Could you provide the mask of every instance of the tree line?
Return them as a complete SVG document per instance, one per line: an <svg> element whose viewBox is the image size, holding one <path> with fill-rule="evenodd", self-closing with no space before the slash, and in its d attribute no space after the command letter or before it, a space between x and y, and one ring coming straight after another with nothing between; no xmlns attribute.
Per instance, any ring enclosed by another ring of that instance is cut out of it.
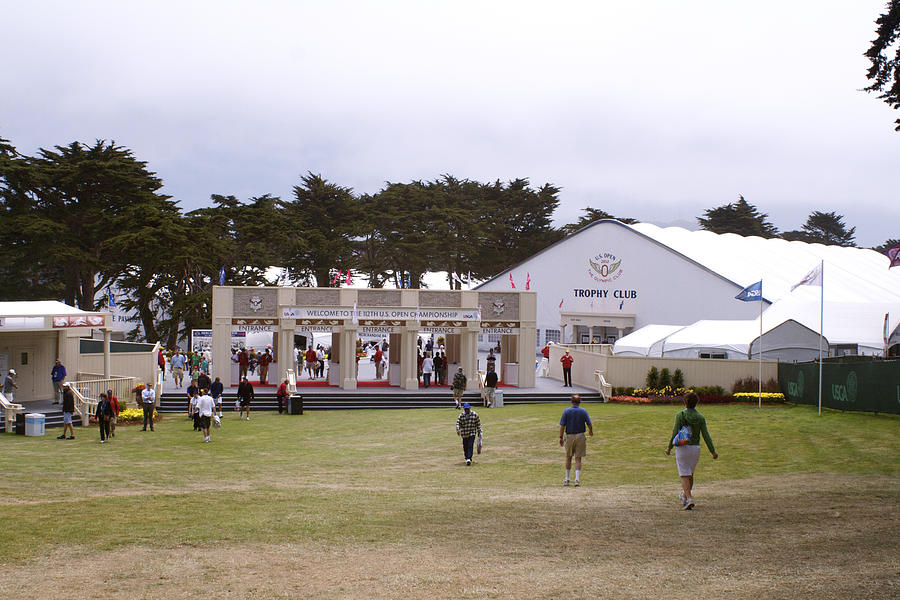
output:
<svg viewBox="0 0 900 600"><path fill-rule="evenodd" d="M561 190L548 182L537 188L526 179L485 183L443 175L435 180L385 184L376 194L359 194L311 172L302 177L287 200L266 193L243 201L232 195L211 195L211 205L184 213L175 200L161 192L163 181L128 149L102 140L89 145L77 142L25 156L7 140L0 138L0 300L57 299L89 311L107 306L106 290L114 285L121 308L134 315L135 327L129 337L173 345L190 329L210 326L212 289L224 270L225 285L254 286L267 284L266 272L272 265L283 267L285 279L295 284L326 287L343 283L345 273L365 276L370 287L419 287L426 271L447 271L449 286L459 288L461 279L490 277L598 219L618 218L589 206L578 221L555 228L552 221ZM853 246L854 228L847 228L839 214L814 211L801 230L779 234L767 217L741 197L737 202L707 210L698 223L707 230ZM618 217L621 222L634 223L634 218Z"/></svg>

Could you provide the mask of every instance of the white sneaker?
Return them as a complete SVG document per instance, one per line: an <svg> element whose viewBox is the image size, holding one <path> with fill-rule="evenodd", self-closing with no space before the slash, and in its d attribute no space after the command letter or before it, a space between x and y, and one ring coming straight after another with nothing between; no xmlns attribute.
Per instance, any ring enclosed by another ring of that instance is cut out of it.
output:
<svg viewBox="0 0 900 600"><path fill-rule="evenodd" d="M581 486L580 485L580 482L577 478L574 482L574 486L577 487Z"/></svg>
<svg viewBox="0 0 900 600"><path fill-rule="evenodd" d="M692 509L695 505L695 504L692 498L687 498L682 508L682 510L692 510Z"/></svg>
<svg viewBox="0 0 900 600"><path fill-rule="evenodd" d="M206 437L204 441L207 443L210 442L210 437Z"/></svg>
<svg viewBox="0 0 900 600"><path fill-rule="evenodd" d="M569 486L570 482L571 481L567 478L565 478L563 484L565 486Z"/></svg>
<svg viewBox="0 0 900 600"><path fill-rule="evenodd" d="M250 418L249 415L246 420L248 420L249 422Z"/></svg>

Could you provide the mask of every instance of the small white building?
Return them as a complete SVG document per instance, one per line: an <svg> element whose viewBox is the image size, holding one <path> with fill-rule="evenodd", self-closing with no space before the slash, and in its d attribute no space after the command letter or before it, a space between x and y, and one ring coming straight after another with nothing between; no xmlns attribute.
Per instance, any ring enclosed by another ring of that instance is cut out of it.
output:
<svg viewBox="0 0 900 600"><path fill-rule="evenodd" d="M681 340L678 351L682 357L721 354L715 348L726 347L725 355L746 358L758 352L760 307L763 311L763 357L800 361L809 356L810 332L814 333L817 356L820 313L820 294L824 289L823 332L828 354L883 354L886 336L897 341L900 321L900 269L889 269L889 258L871 250L689 230L643 223L631 225L608 219L593 223L479 285L478 290L528 289L537 292L537 347L550 342L585 343L615 343L636 331L642 334L619 346L624 353L640 354L642 348L665 355L677 351L669 343ZM824 287L804 286L790 289L812 269L824 263ZM734 299L742 289L762 279L762 304ZM649 325L670 327L642 332ZM767 351L766 335L771 335L772 344ZM781 355L770 348L783 348Z"/></svg>

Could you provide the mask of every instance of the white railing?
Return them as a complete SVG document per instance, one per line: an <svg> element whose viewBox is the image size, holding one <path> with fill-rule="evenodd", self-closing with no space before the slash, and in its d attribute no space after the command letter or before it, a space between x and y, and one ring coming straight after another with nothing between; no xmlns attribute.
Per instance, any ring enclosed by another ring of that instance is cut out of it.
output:
<svg viewBox="0 0 900 600"><path fill-rule="evenodd" d="M135 387L137 380L133 377L113 377L109 378L103 378L79 380L70 385L84 398L91 400L95 406L100 394L112 390L114 395L118 398L121 407L126 402L134 403L134 396L131 390ZM79 372L79 378L85 375ZM157 386L162 386L158 382Z"/></svg>
<svg viewBox="0 0 900 600"><path fill-rule="evenodd" d="M604 375L601 371L597 370L594 373L595 382L597 383L599 393L603 396L603 401L608 402L612 394L612 386L606 380Z"/></svg>
<svg viewBox="0 0 900 600"><path fill-rule="evenodd" d="M75 411L81 416L81 425L85 427L89 426L90 416L95 413L98 400L97 396L86 396L77 389L74 384L70 384L69 387L74 395L75 403Z"/></svg>
<svg viewBox="0 0 900 600"><path fill-rule="evenodd" d="M14 431L15 419L17 414L25 413L25 407L21 404L9 402L5 396L0 391L0 408L4 409L5 425L5 429L7 433L13 433Z"/></svg>

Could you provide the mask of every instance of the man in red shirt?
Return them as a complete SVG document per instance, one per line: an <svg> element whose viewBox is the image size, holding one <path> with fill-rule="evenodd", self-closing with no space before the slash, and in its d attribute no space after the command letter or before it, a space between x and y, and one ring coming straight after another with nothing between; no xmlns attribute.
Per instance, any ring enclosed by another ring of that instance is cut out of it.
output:
<svg viewBox="0 0 900 600"><path fill-rule="evenodd" d="M287 386L288 388L288 379L285 379L282 383L278 388L276 396L278 403L278 413L281 415L284 409L287 412L289 409L287 405L288 395Z"/></svg>
<svg viewBox="0 0 900 600"><path fill-rule="evenodd" d="M311 345L305 354L306 368L311 380L312 379L315 379L315 371L318 361L317 354L314 348Z"/></svg>
<svg viewBox="0 0 900 600"><path fill-rule="evenodd" d="M267 384L267 378L269 365L273 362L274 359L269 349L267 348L264 354L260 355L258 359L259 366L260 372L260 383L264 385Z"/></svg>
<svg viewBox="0 0 900 600"><path fill-rule="evenodd" d="M572 387L571 371L571 367L574 361L574 360L570 353L570 350L567 349L564 355L560 358L562 365L563 371L564 387Z"/></svg>
<svg viewBox="0 0 900 600"><path fill-rule="evenodd" d="M239 374L239 379L241 380L246 379L249 365L249 355L246 348L242 348L238 354Z"/></svg>
<svg viewBox="0 0 900 600"><path fill-rule="evenodd" d="M372 359L375 364L376 374L376 379L378 380L382 379L383 375L383 353L380 347L376 345L376 349Z"/></svg>

